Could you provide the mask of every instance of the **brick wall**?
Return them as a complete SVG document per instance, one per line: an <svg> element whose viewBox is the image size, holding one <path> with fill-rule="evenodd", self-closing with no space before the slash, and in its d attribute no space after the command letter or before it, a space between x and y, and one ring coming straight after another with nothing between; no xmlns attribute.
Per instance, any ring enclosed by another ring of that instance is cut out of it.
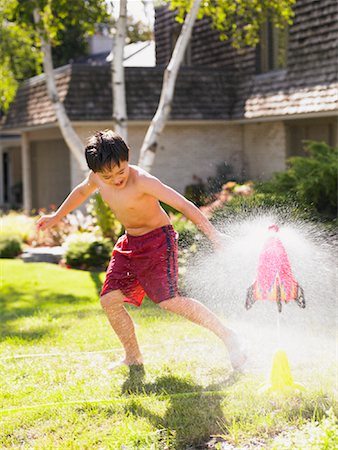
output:
<svg viewBox="0 0 338 450"><path fill-rule="evenodd" d="M280 121L272 122L245 124L243 127L243 143L244 169L245 177L249 179L268 179L274 172L283 170L285 169L286 145L286 135L284 123Z"/></svg>

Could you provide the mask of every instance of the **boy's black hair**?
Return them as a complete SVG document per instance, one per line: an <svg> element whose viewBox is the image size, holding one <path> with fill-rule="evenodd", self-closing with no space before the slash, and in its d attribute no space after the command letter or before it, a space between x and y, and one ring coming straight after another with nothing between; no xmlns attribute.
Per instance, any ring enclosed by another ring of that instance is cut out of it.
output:
<svg viewBox="0 0 338 450"><path fill-rule="evenodd" d="M85 149L85 155L88 166L94 173L99 172L105 169L110 168L115 165L120 166L120 162L129 160L129 148L121 137L109 129L103 131L99 131L89 138L88 142Z"/></svg>

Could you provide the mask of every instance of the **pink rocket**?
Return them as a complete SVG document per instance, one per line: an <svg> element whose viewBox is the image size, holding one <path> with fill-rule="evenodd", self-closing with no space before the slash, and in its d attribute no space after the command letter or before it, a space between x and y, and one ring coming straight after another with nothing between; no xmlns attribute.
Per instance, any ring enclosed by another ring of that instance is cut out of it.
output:
<svg viewBox="0 0 338 450"><path fill-rule="evenodd" d="M255 282L248 288L245 305L246 309L250 309L253 305L255 301L259 300L268 301L268 300L277 302L278 311L282 312L282 300L286 303L295 300L301 308L305 308L305 301L303 289L294 278L292 272L286 251L280 239L275 235L268 237L259 259L257 278ZM274 224L269 226L269 230L277 233L279 229L278 225Z"/></svg>

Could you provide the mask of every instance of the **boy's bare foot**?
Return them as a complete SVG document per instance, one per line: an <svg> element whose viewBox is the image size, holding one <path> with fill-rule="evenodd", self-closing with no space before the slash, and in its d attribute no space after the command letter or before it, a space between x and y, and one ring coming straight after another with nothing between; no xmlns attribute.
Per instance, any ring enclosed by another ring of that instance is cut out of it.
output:
<svg viewBox="0 0 338 450"><path fill-rule="evenodd" d="M127 366L127 367L136 366L143 366L143 359L132 360L124 359L125 360L115 361L109 364L108 369L109 370L114 370L120 367Z"/></svg>
<svg viewBox="0 0 338 450"><path fill-rule="evenodd" d="M247 356L242 348L238 338L234 332L232 332L230 336L227 340L226 344L229 354L230 361L234 371L241 371L244 367L245 364L247 360Z"/></svg>

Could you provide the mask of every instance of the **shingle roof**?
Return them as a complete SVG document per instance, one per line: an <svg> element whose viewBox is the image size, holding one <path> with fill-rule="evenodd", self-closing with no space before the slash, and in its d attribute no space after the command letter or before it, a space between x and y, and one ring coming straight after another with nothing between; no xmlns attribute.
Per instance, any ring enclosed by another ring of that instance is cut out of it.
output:
<svg viewBox="0 0 338 450"><path fill-rule="evenodd" d="M61 100L62 100L71 121L90 121L111 120L112 110L111 74L109 66L96 66L81 64L73 64L55 70L56 81ZM171 119L206 120L228 119L231 107L231 95L233 88L222 71L217 69L212 71L206 69L184 68L179 71L171 114ZM45 75L40 75L24 82L19 89L16 97L9 110L4 125L4 129L43 125L57 121L51 103L48 98L45 83ZM128 67L125 71L126 80L127 108L129 120L148 120L152 118L157 108L162 85L163 67Z"/></svg>
<svg viewBox="0 0 338 450"><path fill-rule="evenodd" d="M244 48L239 52L232 48L229 41L224 42L220 41L218 33L211 28L210 17L205 17L195 24L190 45L190 57L192 64L204 65L210 68L221 68L227 73L231 73L236 82L235 93L235 100L231 114L232 119L268 117L334 111L338 109L338 15L337 0L297 0L294 8L295 12L294 21L289 34L287 67L285 71L272 71L262 75L256 75L256 50L252 48ZM173 31L179 26L175 19L175 12L168 9L167 5L156 10L155 31L157 61L167 63L170 57Z"/></svg>
<svg viewBox="0 0 338 450"><path fill-rule="evenodd" d="M290 29L287 70L270 72L256 76L256 58L255 49L244 49L237 53L226 43L220 41L206 18L196 22L191 44L191 56L193 64L206 64L201 66L182 67L179 73L171 115L171 119L212 120L270 117L323 112L332 113L338 109L338 12L336 0L297 0L294 22ZM110 69L108 65L73 64L55 70L59 94L72 121L90 121L111 120L111 92ZM46 92L45 79L44 75L28 80L22 84L5 120L4 129L11 129L48 124L56 121L54 113ZM156 109L162 86L163 66L151 67L126 67L127 109L129 120L151 120ZM163 60L169 56L170 30L176 26L173 12L160 8L157 17L157 46L163 46ZM157 49L157 60L161 59L161 53Z"/></svg>
<svg viewBox="0 0 338 450"><path fill-rule="evenodd" d="M234 117L256 118L266 116L286 115L333 111L338 109L338 9L336 0L298 0L295 6L295 16L293 24L290 28L289 37L287 70L278 72L269 72L263 75L254 76L254 65L255 49L248 50L246 60L251 62L251 71L248 67L249 63L241 69L242 79L237 89L238 95L233 113Z"/></svg>

